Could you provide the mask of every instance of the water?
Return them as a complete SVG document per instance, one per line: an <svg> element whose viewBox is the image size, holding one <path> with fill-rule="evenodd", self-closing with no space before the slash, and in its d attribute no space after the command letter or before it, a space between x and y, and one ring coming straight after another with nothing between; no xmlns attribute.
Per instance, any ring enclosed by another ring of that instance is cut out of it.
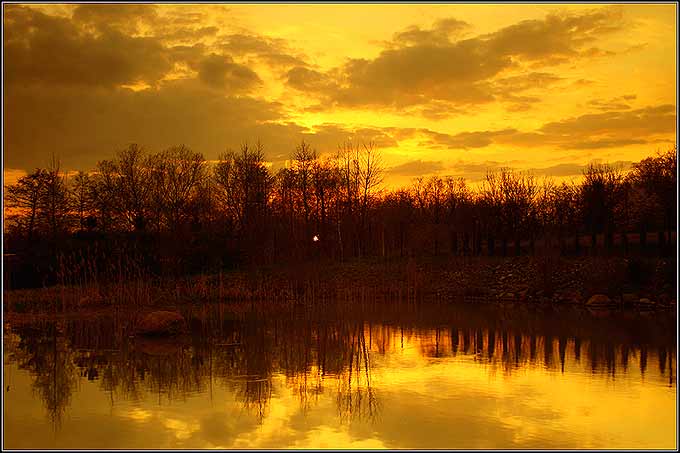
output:
<svg viewBox="0 0 680 453"><path fill-rule="evenodd" d="M333 306L314 311L300 309L235 315L220 305L182 309L191 326L192 334L170 341L129 339L125 331L129 315L89 317L85 319L6 324L4 338L4 448L184 448L668 448L676 448L676 324L672 315L641 317L619 314L599 318L575 309L541 312L523 307L423 304L354 307Z"/></svg>

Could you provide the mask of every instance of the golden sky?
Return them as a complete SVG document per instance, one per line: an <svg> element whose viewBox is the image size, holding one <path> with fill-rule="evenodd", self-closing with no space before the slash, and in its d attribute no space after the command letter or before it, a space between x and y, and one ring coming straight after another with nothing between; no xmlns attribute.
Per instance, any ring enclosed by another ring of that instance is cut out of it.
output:
<svg viewBox="0 0 680 453"><path fill-rule="evenodd" d="M625 165L671 146L676 140L676 4L428 4L262 4L110 5L102 4L40 5L4 4L4 166L8 180L48 161L54 151L66 169L88 169L132 141L154 152L182 142L213 160L221 151L260 139L273 169L281 168L303 137L320 153L332 153L345 140L371 140L381 148L389 185L403 185L416 176L451 175L477 180L487 171L506 166L561 177L578 176L586 163L599 160Z"/></svg>

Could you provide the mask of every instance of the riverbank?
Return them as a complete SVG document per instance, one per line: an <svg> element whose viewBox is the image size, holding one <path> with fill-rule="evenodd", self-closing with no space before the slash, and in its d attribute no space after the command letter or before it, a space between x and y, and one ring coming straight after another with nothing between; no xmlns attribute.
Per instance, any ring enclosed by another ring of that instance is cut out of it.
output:
<svg viewBox="0 0 680 453"><path fill-rule="evenodd" d="M577 257L539 256L503 258L475 257L384 260L367 260L345 263L312 262L293 267L263 267L168 280L151 278L124 282L104 282L92 285L4 291L4 313L57 313L89 311L111 307L169 307L186 303L227 302L238 311L257 305L265 306L294 304L315 305L331 300L358 301L431 300L457 302L514 304L587 305L595 296L600 305L610 309L623 308L637 308L643 311L676 309L676 261L659 258Z"/></svg>

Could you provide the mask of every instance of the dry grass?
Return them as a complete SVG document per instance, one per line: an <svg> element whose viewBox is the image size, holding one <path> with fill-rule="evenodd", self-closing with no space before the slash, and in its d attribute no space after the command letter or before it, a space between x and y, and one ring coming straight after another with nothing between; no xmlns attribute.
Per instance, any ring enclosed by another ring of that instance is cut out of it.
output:
<svg viewBox="0 0 680 453"><path fill-rule="evenodd" d="M264 268L170 279L162 279L136 276L108 281L98 279L62 280L70 283L42 289L9 291L4 293L5 311L22 313L45 312L62 313L95 307L156 307L190 303L226 302L236 305L268 307L289 305L324 306L329 301L374 303L378 301L414 301L427 298L447 301L466 298L472 300L492 299L502 293L522 294L522 300L533 294L550 297L556 290L576 289L586 296L602 292L614 298L638 283L631 281L631 264L624 260L596 257L569 259L547 253L533 258L445 258L428 260L368 261L340 264L314 264L293 268ZM661 288L675 287L675 281L659 283L657 277L653 286ZM645 268L654 267L653 263L645 263Z"/></svg>

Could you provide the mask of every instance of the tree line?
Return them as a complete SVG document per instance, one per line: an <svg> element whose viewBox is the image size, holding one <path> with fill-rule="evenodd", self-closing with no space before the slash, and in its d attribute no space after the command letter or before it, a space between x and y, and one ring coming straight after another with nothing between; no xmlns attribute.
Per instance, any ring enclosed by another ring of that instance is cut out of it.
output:
<svg viewBox="0 0 680 453"><path fill-rule="evenodd" d="M243 144L238 151L226 151L213 162L182 144L152 155L133 143L109 159L100 161L92 171L65 175L55 157L47 168L39 168L5 188L6 215L5 252L46 257L99 245L113 254L137 250L146 263L161 273L204 271L241 263L268 264L321 258L342 261L373 256L389 258L416 255L516 255L535 252L537 243L567 253L583 253L581 237L603 238L605 251L614 250L615 235L621 247L628 248L628 233L636 233L640 247L646 248L648 233L657 233L659 249L670 253L671 232L676 229L676 147L642 160L625 173L606 164L589 164L580 182L561 183L508 169L488 173L481 185L475 189L462 178L435 176L415 179L409 187L393 190L384 189L385 168L378 149L371 143L343 143L333 155L321 156L305 141L297 146L288 165L274 173L265 161L262 144Z"/></svg>

